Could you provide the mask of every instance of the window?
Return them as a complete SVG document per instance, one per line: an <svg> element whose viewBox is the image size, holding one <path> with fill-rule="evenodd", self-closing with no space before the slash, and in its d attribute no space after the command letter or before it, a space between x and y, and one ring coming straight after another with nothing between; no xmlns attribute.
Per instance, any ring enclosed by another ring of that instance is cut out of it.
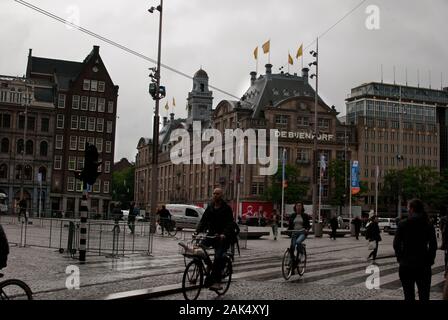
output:
<svg viewBox="0 0 448 320"><path fill-rule="evenodd" d="M330 127L330 120L328 119L324 119L320 118L322 119L318 119L318 127L321 129L328 130Z"/></svg>
<svg viewBox="0 0 448 320"><path fill-rule="evenodd" d="M55 148L59 150L63 149L63 136L61 135L56 135L56 143Z"/></svg>
<svg viewBox="0 0 448 320"><path fill-rule="evenodd" d="M35 124L36 120L35 117L29 116L27 119L27 130L32 131L36 130L35 129Z"/></svg>
<svg viewBox="0 0 448 320"><path fill-rule="evenodd" d="M22 153L24 149L24 143L23 139L19 139L17 142L16 153L18 154L22 154Z"/></svg>
<svg viewBox="0 0 448 320"><path fill-rule="evenodd" d="M78 149L79 151L83 151L85 150L86 138L87 137L84 137L80 136L78 140Z"/></svg>
<svg viewBox="0 0 448 320"><path fill-rule="evenodd" d="M9 151L9 139L7 138L3 138L1 141L1 145L0 152L3 153L8 153Z"/></svg>
<svg viewBox="0 0 448 320"><path fill-rule="evenodd" d="M49 118L42 118L41 121L41 131L44 132L49 132Z"/></svg>
<svg viewBox="0 0 448 320"><path fill-rule="evenodd" d="M56 155L54 159L54 169L56 170L60 170L62 167L62 156L58 155Z"/></svg>
<svg viewBox="0 0 448 320"><path fill-rule="evenodd" d="M106 100L103 98L98 98L98 112L105 112L105 106Z"/></svg>
<svg viewBox="0 0 448 320"><path fill-rule="evenodd" d="M307 117L298 117L297 120L297 125L300 126L309 126L309 118Z"/></svg>
<svg viewBox="0 0 448 320"><path fill-rule="evenodd" d="M2 164L1 166L0 164L0 179L7 179L8 175L8 168L6 164Z"/></svg>
<svg viewBox="0 0 448 320"><path fill-rule="evenodd" d="M88 131L95 131L95 118L91 117L89 117L88 127Z"/></svg>
<svg viewBox="0 0 448 320"><path fill-rule="evenodd" d="M95 97L90 97L89 110L90 111L94 112L96 111L97 103L97 98Z"/></svg>
<svg viewBox="0 0 448 320"><path fill-rule="evenodd" d="M82 192L83 190L83 182L78 180L74 180L76 181L76 191L78 192Z"/></svg>
<svg viewBox="0 0 448 320"><path fill-rule="evenodd" d="M109 181L104 181L103 193L109 193L110 191L110 187L109 189L110 183ZM186 210L187 210L188 213L188 210L192 210L187 208Z"/></svg>
<svg viewBox="0 0 448 320"><path fill-rule="evenodd" d="M69 156L68 166L68 170L72 170L72 171L76 170L76 157L72 156Z"/></svg>
<svg viewBox="0 0 448 320"><path fill-rule="evenodd" d="M33 178L33 171L31 166L27 165L25 166L24 175L24 179L27 180L31 181Z"/></svg>
<svg viewBox="0 0 448 320"><path fill-rule="evenodd" d="M68 177L67 182L67 191L74 191L75 187L75 178L73 177Z"/></svg>
<svg viewBox="0 0 448 320"><path fill-rule="evenodd" d="M105 161L105 173L110 173L111 162L109 161Z"/></svg>
<svg viewBox="0 0 448 320"><path fill-rule="evenodd" d="M297 152L297 162L308 162L309 160L309 150L307 149L299 148Z"/></svg>
<svg viewBox="0 0 448 320"><path fill-rule="evenodd" d="M40 144L40 156L46 157L48 154L48 143L46 141L42 141Z"/></svg>
<svg viewBox="0 0 448 320"><path fill-rule="evenodd" d="M399 122L397 121L392 121L391 123L391 127L394 129L398 129L399 127Z"/></svg>
<svg viewBox="0 0 448 320"><path fill-rule="evenodd" d="M107 121L107 133L112 133L113 123L112 121Z"/></svg>
<svg viewBox="0 0 448 320"><path fill-rule="evenodd" d="M77 150L77 136L70 136L70 150Z"/></svg>
<svg viewBox="0 0 448 320"><path fill-rule="evenodd" d="M17 181L19 179L21 179L22 169L22 165L16 165L16 169L15 171Z"/></svg>
<svg viewBox="0 0 448 320"><path fill-rule="evenodd" d="M93 186L93 192L95 193L99 193L100 191L101 180L97 180Z"/></svg>
<svg viewBox="0 0 448 320"><path fill-rule="evenodd" d="M278 125L280 125L284 126L288 125L288 123L289 117L286 115L276 115L275 118L275 123Z"/></svg>
<svg viewBox="0 0 448 320"><path fill-rule="evenodd" d="M87 140L88 144L94 145L95 143L95 138L93 137L88 137Z"/></svg>
<svg viewBox="0 0 448 320"><path fill-rule="evenodd" d="M80 96L78 95L73 95L72 100L72 109L79 109L80 100Z"/></svg>
<svg viewBox="0 0 448 320"><path fill-rule="evenodd" d="M78 116L72 116L71 119L71 129L73 130L77 130L78 128Z"/></svg>
<svg viewBox="0 0 448 320"><path fill-rule="evenodd" d="M96 145L98 153L101 153L103 148L103 139L101 138L97 138L96 141Z"/></svg>
<svg viewBox="0 0 448 320"><path fill-rule="evenodd" d="M85 116L80 116L79 126L79 130L87 130L87 117Z"/></svg>
<svg viewBox="0 0 448 320"><path fill-rule="evenodd" d="M81 110L85 110L84 111L88 110L88 97L86 96L82 96L81 101Z"/></svg>
<svg viewBox="0 0 448 320"><path fill-rule="evenodd" d="M252 195L256 195L258 190L257 185L257 183L252 183L251 192Z"/></svg>
<svg viewBox="0 0 448 320"><path fill-rule="evenodd" d="M104 92L105 90L105 82L101 81L99 81L98 84L98 92Z"/></svg>
<svg viewBox="0 0 448 320"><path fill-rule="evenodd" d="M84 158L82 157L78 157L77 160L77 170L82 170L84 167Z"/></svg>
<svg viewBox="0 0 448 320"><path fill-rule="evenodd" d="M33 141L29 140L26 142L26 146L25 148L26 150L26 154L29 155L33 155L34 148L33 145Z"/></svg>
<svg viewBox="0 0 448 320"><path fill-rule="evenodd" d="M90 89L90 80L85 79L83 85L83 90L89 91Z"/></svg>
<svg viewBox="0 0 448 320"><path fill-rule="evenodd" d="M65 94L59 94L58 97L58 108L65 108L65 101L66 97Z"/></svg>
<svg viewBox="0 0 448 320"><path fill-rule="evenodd" d="M44 167L40 167L38 170L38 172L41 176L41 180L44 184L45 183L47 179L46 180L47 176L46 178L47 173L47 169Z"/></svg>
<svg viewBox="0 0 448 320"><path fill-rule="evenodd" d="M103 132L104 128L104 119L102 118L98 118L97 121L97 132Z"/></svg>
<svg viewBox="0 0 448 320"><path fill-rule="evenodd" d="M102 169L103 165L102 164L98 166L97 172L100 173L102 172ZM99 163L102 163L102 159L100 157L98 160Z"/></svg>
<svg viewBox="0 0 448 320"><path fill-rule="evenodd" d="M1 121L0 122L0 126L2 126L4 128L10 128L11 124L11 116L8 114L0 114Z"/></svg>
<svg viewBox="0 0 448 320"><path fill-rule="evenodd" d="M113 113L114 111L114 103L113 101L109 101L108 104L108 113Z"/></svg>
<svg viewBox="0 0 448 320"><path fill-rule="evenodd" d="M111 146L111 141L106 141L105 149L106 153L111 153L111 148L112 144Z"/></svg>
<svg viewBox="0 0 448 320"><path fill-rule="evenodd" d="M186 216L193 217L198 217L198 213L194 210L192 209L186 208Z"/></svg>
<svg viewBox="0 0 448 320"><path fill-rule="evenodd" d="M91 83L90 90L96 92L98 89L98 81L96 80L91 80Z"/></svg>
<svg viewBox="0 0 448 320"><path fill-rule="evenodd" d="M63 129L64 127L64 115L62 114L58 114L57 117L57 129Z"/></svg>

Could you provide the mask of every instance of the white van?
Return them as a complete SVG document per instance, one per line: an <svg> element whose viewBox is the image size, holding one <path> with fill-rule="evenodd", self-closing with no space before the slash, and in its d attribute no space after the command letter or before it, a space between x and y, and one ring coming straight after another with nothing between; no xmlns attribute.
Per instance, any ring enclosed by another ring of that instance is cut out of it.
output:
<svg viewBox="0 0 448 320"><path fill-rule="evenodd" d="M176 223L176 227L180 229L186 228L191 229L195 229L200 221L205 210L200 207L192 205L176 204L168 204L164 206L171 213L172 218Z"/></svg>

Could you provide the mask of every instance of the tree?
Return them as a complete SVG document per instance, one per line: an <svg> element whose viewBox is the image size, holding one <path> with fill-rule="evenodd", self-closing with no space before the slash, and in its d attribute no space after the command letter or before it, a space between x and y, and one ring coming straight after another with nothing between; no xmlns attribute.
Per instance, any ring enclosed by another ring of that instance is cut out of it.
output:
<svg viewBox="0 0 448 320"><path fill-rule="evenodd" d="M332 188L331 193L330 204L334 206L338 206L340 207L344 206L348 198L349 186L346 180L347 179L346 172L349 173L349 163L339 159L335 159L330 162L329 167L329 175L332 179L334 183L334 187Z"/></svg>
<svg viewBox="0 0 448 320"><path fill-rule="evenodd" d="M130 204L134 199L134 178L135 166L133 166L122 170L113 172L112 177L112 198L114 201L118 201L122 203L122 209L128 209Z"/></svg>
<svg viewBox="0 0 448 320"><path fill-rule="evenodd" d="M309 187L309 183L300 178L300 170L297 166L293 165L285 165L285 178L287 181L287 186L284 193L285 198L285 203L294 203L298 201L303 201L306 197ZM265 200L280 204L281 203L282 187L282 171L280 168L275 175L271 179L271 185L267 189L264 196Z"/></svg>

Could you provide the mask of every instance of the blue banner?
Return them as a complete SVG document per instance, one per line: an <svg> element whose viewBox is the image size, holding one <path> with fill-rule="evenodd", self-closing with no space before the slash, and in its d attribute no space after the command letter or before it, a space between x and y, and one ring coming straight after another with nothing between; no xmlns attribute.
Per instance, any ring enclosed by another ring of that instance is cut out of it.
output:
<svg viewBox="0 0 448 320"><path fill-rule="evenodd" d="M352 162L351 173L351 194L354 195L360 192L359 175L359 163L358 161L354 161Z"/></svg>

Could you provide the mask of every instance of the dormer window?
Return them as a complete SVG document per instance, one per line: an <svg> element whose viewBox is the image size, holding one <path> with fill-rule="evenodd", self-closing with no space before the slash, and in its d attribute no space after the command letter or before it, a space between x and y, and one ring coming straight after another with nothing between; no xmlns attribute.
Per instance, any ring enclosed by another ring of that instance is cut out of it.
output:
<svg viewBox="0 0 448 320"><path fill-rule="evenodd" d="M203 92L205 91L205 85L201 83L200 86L200 91Z"/></svg>

